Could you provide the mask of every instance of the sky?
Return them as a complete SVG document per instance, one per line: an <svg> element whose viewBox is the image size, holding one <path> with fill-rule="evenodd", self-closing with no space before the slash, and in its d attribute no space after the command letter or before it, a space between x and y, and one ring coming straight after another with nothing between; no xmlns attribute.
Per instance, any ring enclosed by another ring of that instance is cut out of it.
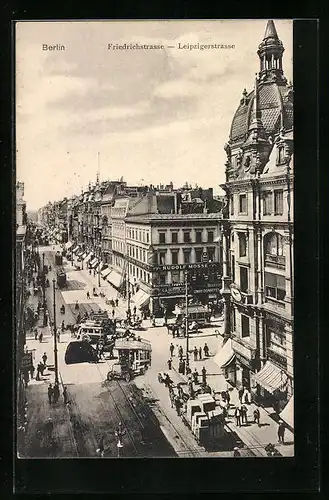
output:
<svg viewBox="0 0 329 500"><path fill-rule="evenodd" d="M101 180L117 180L122 177L129 184L156 184L173 182L176 188L187 182L204 188L213 187L216 194L220 192L219 185L224 182L226 155L223 148L229 137L230 126L244 89L252 90L256 73L259 69L258 46L264 36L267 20L203 20L199 21L183 21L19 22L16 26L16 177L26 185L24 195L28 210L38 209L50 201L59 200L77 194L91 182L95 182L98 168ZM292 81L292 20L274 20L278 35L284 46L283 67L286 78ZM108 44L136 43L141 44L163 44L164 50L108 50ZM220 44L235 45L234 49L187 50L179 48L179 44ZM44 45L65 45L65 51L42 50Z"/></svg>

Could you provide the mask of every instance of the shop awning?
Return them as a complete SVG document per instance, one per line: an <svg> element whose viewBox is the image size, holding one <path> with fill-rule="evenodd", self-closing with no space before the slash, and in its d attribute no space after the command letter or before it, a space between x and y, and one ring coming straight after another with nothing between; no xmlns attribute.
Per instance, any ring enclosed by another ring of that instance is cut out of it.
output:
<svg viewBox="0 0 329 500"><path fill-rule="evenodd" d="M96 272L101 272L106 265L101 261L97 267L96 268Z"/></svg>
<svg viewBox="0 0 329 500"><path fill-rule="evenodd" d="M98 259L97 258L93 258L90 262L90 266L91 268L95 268L96 267L98 263Z"/></svg>
<svg viewBox="0 0 329 500"><path fill-rule="evenodd" d="M73 246L73 242L68 242L64 244L66 245L65 246L66 250L68 250Z"/></svg>
<svg viewBox="0 0 329 500"><path fill-rule="evenodd" d="M87 256L89 254L86 252L84 252L82 256L83 261Z"/></svg>
<svg viewBox="0 0 329 500"><path fill-rule="evenodd" d="M232 347L232 343L231 339L228 339L215 356L214 359L215 362L219 367L224 368L228 366L234 359L235 355L234 351Z"/></svg>
<svg viewBox="0 0 329 500"><path fill-rule="evenodd" d="M80 258L83 254L84 253L82 249L78 249L78 252L77 250L76 255Z"/></svg>
<svg viewBox="0 0 329 500"><path fill-rule="evenodd" d="M100 273L103 278L105 279L108 274L110 274L111 270L111 269L107 267L108 268L106 268Z"/></svg>
<svg viewBox="0 0 329 500"><path fill-rule="evenodd" d="M283 388L286 382L286 377L284 373L280 368L275 365L270 361L266 361L265 365L259 372L255 374L255 381L266 390L271 394L275 391L279 389Z"/></svg>
<svg viewBox="0 0 329 500"><path fill-rule="evenodd" d="M85 263L88 263L92 256L93 255L92 252L89 252L86 258L85 259Z"/></svg>
<svg viewBox="0 0 329 500"><path fill-rule="evenodd" d="M292 396L280 414L280 418L285 422L287 423L290 428L294 429L294 397Z"/></svg>
<svg viewBox="0 0 329 500"><path fill-rule="evenodd" d="M150 299L150 295L146 292L140 289L132 298L132 300L136 308L140 308L144 306L148 301Z"/></svg>
<svg viewBox="0 0 329 500"><path fill-rule="evenodd" d="M121 282L121 275L117 272L113 270L112 270L109 276L107 276L107 281L112 285L117 288L120 286Z"/></svg>
<svg viewBox="0 0 329 500"><path fill-rule="evenodd" d="M79 246L77 246L71 251L74 253L78 252L79 248Z"/></svg>

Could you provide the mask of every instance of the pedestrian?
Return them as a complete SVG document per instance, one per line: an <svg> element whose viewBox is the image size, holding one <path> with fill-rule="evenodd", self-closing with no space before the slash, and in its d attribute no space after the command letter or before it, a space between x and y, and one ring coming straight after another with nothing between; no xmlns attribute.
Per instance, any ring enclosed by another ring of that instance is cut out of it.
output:
<svg viewBox="0 0 329 500"><path fill-rule="evenodd" d="M113 308L112 312L112 316L114 319L115 315L115 311Z"/></svg>
<svg viewBox="0 0 329 500"><path fill-rule="evenodd" d="M228 408L230 405L230 399L231 399L229 391L227 389L226 393L226 397Z"/></svg>
<svg viewBox="0 0 329 500"><path fill-rule="evenodd" d="M198 357L198 350L196 346L195 346L193 351L194 355L194 361L197 361Z"/></svg>
<svg viewBox="0 0 329 500"><path fill-rule="evenodd" d="M241 457L241 454L238 448L239 447L234 447L233 452L234 450L233 455L233 457Z"/></svg>
<svg viewBox="0 0 329 500"><path fill-rule="evenodd" d="M175 347L174 347L173 343L171 343L169 349L170 349L170 353L171 359L174 355L174 351Z"/></svg>
<svg viewBox="0 0 329 500"><path fill-rule="evenodd" d="M104 455L105 448L104 447L104 435L102 435L99 440L98 445L98 449L97 447L96 453L101 457L105 456Z"/></svg>
<svg viewBox="0 0 329 500"><path fill-rule="evenodd" d="M63 391L63 396L64 404L66 405L68 402L68 397L67 388L68 387L64 386Z"/></svg>
<svg viewBox="0 0 329 500"><path fill-rule="evenodd" d="M57 403L60 395L59 387L58 383L55 383L53 389L53 402L56 403Z"/></svg>
<svg viewBox="0 0 329 500"><path fill-rule="evenodd" d="M178 353L180 358L182 358L183 354L183 347L181 346L179 346Z"/></svg>
<svg viewBox="0 0 329 500"><path fill-rule="evenodd" d="M57 329L57 334L56 332L57 338L57 342L60 342L60 331L61 330Z"/></svg>
<svg viewBox="0 0 329 500"><path fill-rule="evenodd" d="M133 313L135 317L136 315L137 309L135 305L133 308Z"/></svg>
<svg viewBox="0 0 329 500"><path fill-rule="evenodd" d="M205 368L203 365L202 372L202 384L206 385L207 381L206 380L206 373L207 373Z"/></svg>
<svg viewBox="0 0 329 500"><path fill-rule="evenodd" d="M243 423L247 424L248 423L247 419L247 415L248 411L246 406L244 404L242 405L241 405L240 409L241 419L242 425Z"/></svg>
<svg viewBox="0 0 329 500"><path fill-rule="evenodd" d="M195 391L194 393L193 383L191 379L188 383L189 393L191 399L194 399Z"/></svg>
<svg viewBox="0 0 329 500"><path fill-rule="evenodd" d="M36 327L34 330L34 335L36 341L38 338L38 331Z"/></svg>
<svg viewBox="0 0 329 500"><path fill-rule="evenodd" d="M197 369L195 368L192 374L193 379L194 383L198 384L196 383L198 383L198 379L199 375Z"/></svg>
<svg viewBox="0 0 329 500"><path fill-rule="evenodd" d="M39 341L41 344L43 339L43 335L42 331L39 335Z"/></svg>
<svg viewBox="0 0 329 500"><path fill-rule="evenodd" d="M90 276L92 272L90 268L89 270L89 274Z"/></svg>
<svg viewBox="0 0 329 500"><path fill-rule="evenodd" d="M53 389L52 384L49 384L48 389L48 398L49 404L51 404L53 399Z"/></svg>
<svg viewBox="0 0 329 500"><path fill-rule="evenodd" d="M77 299L75 305L75 310L79 310L79 304Z"/></svg>
<svg viewBox="0 0 329 500"><path fill-rule="evenodd" d="M204 349L203 347L205 357L208 357L209 355L209 348L206 342L204 345Z"/></svg>
<svg viewBox="0 0 329 500"><path fill-rule="evenodd" d="M25 388L27 388L29 380L29 372L28 370L24 370L24 371L23 375L24 379Z"/></svg>
<svg viewBox="0 0 329 500"><path fill-rule="evenodd" d="M63 334L65 330L65 326L64 319L61 324L61 330Z"/></svg>
<svg viewBox="0 0 329 500"><path fill-rule="evenodd" d="M43 364L46 366L47 364L47 355L45 352L42 357Z"/></svg>
<svg viewBox="0 0 329 500"><path fill-rule="evenodd" d="M255 408L254 412L253 410L254 422L255 423L257 423L259 427L260 425L260 412L258 408Z"/></svg>
<svg viewBox="0 0 329 500"><path fill-rule="evenodd" d="M115 301L116 307L118 307L119 302L118 297Z"/></svg>
<svg viewBox="0 0 329 500"><path fill-rule="evenodd" d="M90 300L90 293L88 290L86 294L88 300L89 298Z"/></svg>
<svg viewBox="0 0 329 500"><path fill-rule="evenodd" d="M172 359L168 359L167 363L169 371L170 370L172 369Z"/></svg>
<svg viewBox="0 0 329 500"><path fill-rule="evenodd" d="M279 421L278 432L278 442L284 444L284 442L285 426L282 420Z"/></svg>
<svg viewBox="0 0 329 500"><path fill-rule="evenodd" d="M199 360L202 360L202 349L200 345L199 350Z"/></svg>
<svg viewBox="0 0 329 500"><path fill-rule="evenodd" d="M242 399L244 392L244 387L243 387L238 391L238 395L239 397L240 403L242 403Z"/></svg>
<svg viewBox="0 0 329 500"><path fill-rule="evenodd" d="M31 376L31 379L35 378L34 377L35 368L33 364L32 364L30 372Z"/></svg>
<svg viewBox="0 0 329 500"><path fill-rule="evenodd" d="M53 431L54 425L51 418L48 418L45 424L45 428L46 434L49 440L50 439L51 439Z"/></svg>
<svg viewBox="0 0 329 500"><path fill-rule="evenodd" d="M235 411L235 414L234 415L236 420L236 424L239 428L241 425L241 413L239 408L237 407Z"/></svg>
<svg viewBox="0 0 329 500"><path fill-rule="evenodd" d="M181 402L178 396L176 396L174 400L175 407L176 409L177 415L180 415L181 409Z"/></svg>
<svg viewBox="0 0 329 500"><path fill-rule="evenodd" d="M191 368L189 367L191 366L187 366L186 369L186 375L190 375L192 372Z"/></svg>

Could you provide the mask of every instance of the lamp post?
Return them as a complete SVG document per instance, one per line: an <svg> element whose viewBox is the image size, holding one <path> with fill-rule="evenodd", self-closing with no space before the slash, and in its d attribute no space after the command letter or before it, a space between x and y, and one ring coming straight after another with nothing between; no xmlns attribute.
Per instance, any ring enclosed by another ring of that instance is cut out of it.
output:
<svg viewBox="0 0 329 500"><path fill-rule="evenodd" d="M45 266L44 262L45 258L45 254L43 252L42 257L42 282L43 300L43 327L47 327L46 305L45 284Z"/></svg>
<svg viewBox="0 0 329 500"><path fill-rule="evenodd" d="M54 316L53 325L54 348L54 355L55 375L55 382L57 385L59 381L58 376L58 359L57 340L57 336L56 315L56 281L54 277L53 280L53 312Z"/></svg>
<svg viewBox="0 0 329 500"><path fill-rule="evenodd" d="M186 341L186 370L189 366L189 335L188 314L188 272L189 271L185 270L185 312L186 316L185 321Z"/></svg>

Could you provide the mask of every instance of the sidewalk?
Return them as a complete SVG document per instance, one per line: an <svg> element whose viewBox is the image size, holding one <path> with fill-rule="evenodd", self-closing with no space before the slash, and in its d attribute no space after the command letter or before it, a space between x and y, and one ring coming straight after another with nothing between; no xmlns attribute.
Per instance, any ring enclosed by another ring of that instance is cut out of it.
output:
<svg viewBox="0 0 329 500"><path fill-rule="evenodd" d="M27 430L25 438L25 450L20 450L20 456L26 458L77 457L77 451L72 426L70 420L68 409L64 404L62 394L62 387L60 383L61 394L58 403L49 404L47 392L49 383L54 384L55 379L53 351L53 338L48 327L42 327L42 317L36 326L39 333L43 332L43 342L34 339L34 335L27 336L26 349L33 352L33 363L35 368L34 377L36 377L36 368L41 359L43 354L47 353L47 367L39 382L34 378L30 380L26 389L26 394L28 403L27 418ZM50 417L54 425L53 438L51 443L47 437L44 424Z"/></svg>
<svg viewBox="0 0 329 500"><path fill-rule="evenodd" d="M221 392L229 389L231 398L226 423L231 432L235 433L248 448L257 456L268 457L264 447L270 443L274 444L282 456L290 457L294 456L294 437L293 433L286 429L285 436L285 444L278 443L277 431L278 425L270 416L268 412L263 408L253 403L248 404L247 424L243 424L240 428L236 424L234 414L236 406L240 406L238 390L232 386L225 378L222 371L214 361L214 356L216 352L215 340L208 341L210 349L210 357L200 360L194 361L193 352L194 344L198 347L204 343L204 338L200 343L195 336L190 342L190 366L193 372L195 367L200 374L199 381L201 378L201 371L204 365L207 372L207 381L212 390L217 394ZM178 374L178 364L177 349L175 349L175 355L173 358L173 367L181 381L187 381L187 376ZM254 408L258 408L260 412L260 426L254 423L253 416ZM182 341L186 343L186 339L172 339L171 335L168 342ZM221 346L222 338L217 339L218 348Z"/></svg>

